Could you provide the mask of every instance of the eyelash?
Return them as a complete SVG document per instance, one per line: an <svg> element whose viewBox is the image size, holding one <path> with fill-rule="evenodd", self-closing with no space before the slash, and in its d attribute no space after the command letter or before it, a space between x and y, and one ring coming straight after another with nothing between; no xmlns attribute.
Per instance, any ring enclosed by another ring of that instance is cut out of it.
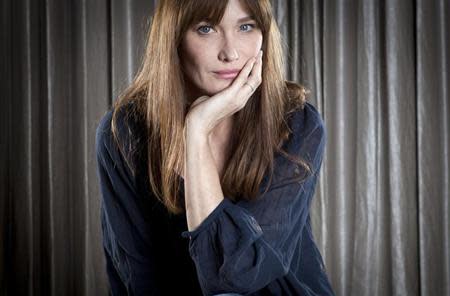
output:
<svg viewBox="0 0 450 296"><path fill-rule="evenodd" d="M201 29L204 28L212 28L212 26L207 25L204 25L200 26L197 30L200 34L205 35L209 34L209 32L207 33L201 32ZM255 27L256 27L256 24L243 24L242 26L241 24L241 28L243 26L251 26L253 30ZM252 31L252 30L248 30L244 32L248 32Z"/></svg>

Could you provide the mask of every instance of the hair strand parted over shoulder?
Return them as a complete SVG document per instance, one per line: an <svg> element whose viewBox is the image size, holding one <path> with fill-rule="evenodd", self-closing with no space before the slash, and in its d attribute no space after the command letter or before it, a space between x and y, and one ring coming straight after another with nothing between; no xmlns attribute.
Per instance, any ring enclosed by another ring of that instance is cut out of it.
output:
<svg viewBox="0 0 450 296"><path fill-rule="evenodd" d="M132 82L114 103L112 126L113 135L133 173L135 166L131 160L138 149L124 149L124 147L133 147L133 142L146 143L149 185L152 191L171 213L178 214L184 211L184 198L179 198L179 177L176 172L182 170L184 159L184 121L189 108L185 92L185 84L178 51L184 33L195 24L206 19L213 25L218 24L223 16L228 1L218 0L160 0L153 15L146 41L146 48L141 66ZM300 85L285 79L283 70L285 65L284 56L285 45L272 14L272 9L269 0L242 0L255 19L263 34L263 64L262 83L249 100L245 107L237 113L231 151L221 182L224 195L232 199L239 197L250 200L256 198L259 192L259 187L266 173L270 171L270 180L264 192L269 189L272 180L275 152L280 153L304 168L304 172L311 173L309 164L297 156L288 154L281 149L282 143L288 138L290 131L287 123L288 115L299 108L303 108L307 93L306 89ZM125 120L135 119L141 122L146 132L139 135L133 134L127 143L119 135L116 122L123 119L119 114L126 113ZM145 137L136 142L135 137Z"/></svg>

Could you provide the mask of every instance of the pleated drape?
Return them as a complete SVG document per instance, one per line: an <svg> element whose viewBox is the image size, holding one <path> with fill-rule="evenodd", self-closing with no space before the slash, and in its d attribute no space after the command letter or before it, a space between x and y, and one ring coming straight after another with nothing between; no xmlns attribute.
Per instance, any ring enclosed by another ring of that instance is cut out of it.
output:
<svg viewBox="0 0 450 296"><path fill-rule="evenodd" d="M305 57L305 72L301 77L312 90L313 98L324 116L329 137L321 180L313 207L315 232L326 258L326 264L338 295L450 295L449 220L449 130L450 98L448 90L449 81L449 1L362 1L303 1L300 14L302 19L301 48L296 54Z"/></svg>
<svg viewBox="0 0 450 296"><path fill-rule="evenodd" d="M420 283L422 295L450 295L450 166L450 23L450 2L445 0L433 1L418 0L416 14L416 65L417 115L416 119L417 133L417 194L419 235L418 239L419 257Z"/></svg>
<svg viewBox="0 0 450 296"><path fill-rule="evenodd" d="M450 295L450 206L449 201L450 155L450 77L450 4L448 0L360 0L321 0L275 1L271 4L287 46L286 78L302 83L311 90L310 101L321 111L327 130L327 146L319 183L316 189L312 211L314 234L324 258L329 276L337 295ZM0 3L0 49L2 98L0 112L0 179L0 295L107 295L108 291L100 230L100 197L96 172L94 145L95 129L99 120L113 101L132 79L141 60L151 13L157 1L131 0L62 1L52 0L5 0Z"/></svg>
<svg viewBox="0 0 450 296"><path fill-rule="evenodd" d="M7 99L2 114L2 134L7 135L7 143L0 150L7 169L2 172L1 208L2 218L2 251L1 294L18 295L107 295L108 288L100 232L100 199L95 161L94 144L95 128L121 87L130 82L139 61L149 14L153 9L151 1L111 1L107 0L85 1L41 1L21 0L17 1L2 1L2 44L8 45L2 48L6 71L2 72Z"/></svg>

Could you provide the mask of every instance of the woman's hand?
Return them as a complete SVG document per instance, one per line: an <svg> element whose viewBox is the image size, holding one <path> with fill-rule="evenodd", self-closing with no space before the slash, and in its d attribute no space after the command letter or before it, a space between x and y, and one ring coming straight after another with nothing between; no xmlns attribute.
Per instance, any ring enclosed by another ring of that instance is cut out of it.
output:
<svg viewBox="0 0 450 296"><path fill-rule="evenodd" d="M232 115L243 108L246 104L248 100L261 83L262 79L262 50L258 55L248 60L244 67L229 87L211 97L207 96L203 96L196 99L192 104L186 116L186 125L192 126L196 133L201 133L207 137L217 124L227 117Z"/></svg>

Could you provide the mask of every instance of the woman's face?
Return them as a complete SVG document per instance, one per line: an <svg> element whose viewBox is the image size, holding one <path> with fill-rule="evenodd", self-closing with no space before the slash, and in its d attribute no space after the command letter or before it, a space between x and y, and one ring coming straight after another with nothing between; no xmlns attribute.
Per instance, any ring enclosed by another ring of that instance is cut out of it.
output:
<svg viewBox="0 0 450 296"><path fill-rule="evenodd" d="M187 84L188 92L197 97L204 95L214 95L229 86L244 66L247 60L257 55L262 46L262 33L256 22L250 18L247 10L239 0L229 0L223 17L220 24L213 28L208 23L203 21L191 27L185 34L181 43L181 61ZM235 72L230 74L220 73L224 71Z"/></svg>

